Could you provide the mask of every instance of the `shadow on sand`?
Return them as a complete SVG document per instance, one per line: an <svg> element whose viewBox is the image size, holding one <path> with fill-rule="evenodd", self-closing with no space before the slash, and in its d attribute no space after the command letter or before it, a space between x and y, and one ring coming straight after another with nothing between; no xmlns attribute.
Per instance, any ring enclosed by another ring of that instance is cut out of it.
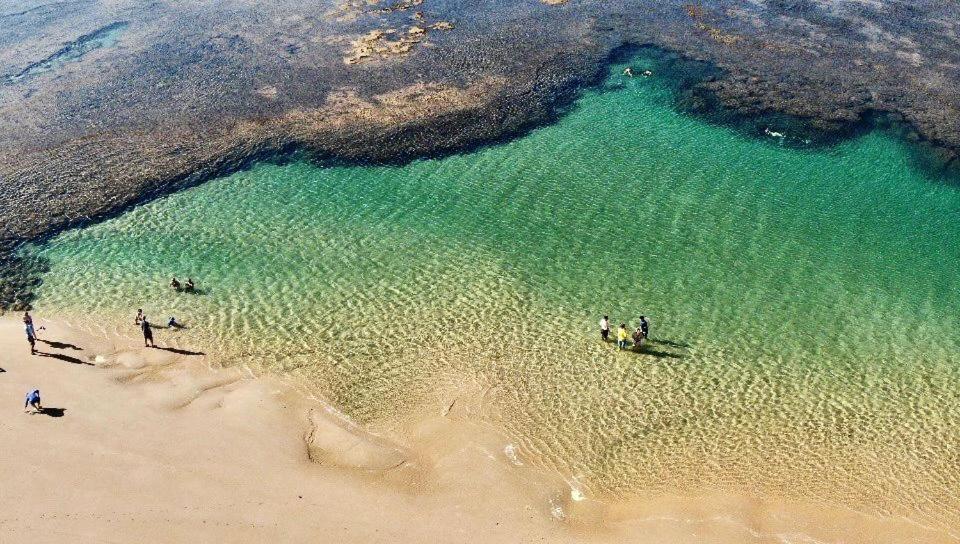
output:
<svg viewBox="0 0 960 544"><path fill-rule="evenodd" d="M201 356L206 355L202 352L199 352L182 349L169 347L153 346L157 349L170 352L181 355L190 356Z"/></svg>
<svg viewBox="0 0 960 544"><path fill-rule="evenodd" d="M35 413L57 418L65 416L66 409L64 408L44 407L43 409Z"/></svg>
<svg viewBox="0 0 960 544"><path fill-rule="evenodd" d="M75 345L67 343L47 340L41 339L37 339L41 342L49 346L54 349L69 349L77 351L81 351L84 349Z"/></svg>
<svg viewBox="0 0 960 544"><path fill-rule="evenodd" d="M94 366L92 363L82 360L78 358L63 354L40 352L38 350L37 355L41 357L48 357L75 364Z"/></svg>

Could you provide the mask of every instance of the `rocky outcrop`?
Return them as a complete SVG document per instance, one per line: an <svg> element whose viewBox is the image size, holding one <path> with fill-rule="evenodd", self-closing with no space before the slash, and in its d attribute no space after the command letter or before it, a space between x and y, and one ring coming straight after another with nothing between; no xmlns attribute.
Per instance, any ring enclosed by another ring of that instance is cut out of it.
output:
<svg viewBox="0 0 960 544"><path fill-rule="evenodd" d="M0 11L0 75L0 156L0 272L5 280L0 304L25 304L41 263L26 263L12 252L20 243L109 216L139 202L241 168L255 161L302 151L317 159L350 162L401 162L410 158L456 151L510 137L555 118L583 87L597 81L608 58L635 45L652 45L664 52L661 73L676 85L678 108L755 134L788 123L798 145L825 145L879 120L916 144L932 169L954 168L960 143L960 12L956 3L839 1L663 2L576 0L561 7L525 0L503 3L451 3L428 0L342 0L334 3L260 2L241 0L228 5L182 4L67 3Z"/></svg>

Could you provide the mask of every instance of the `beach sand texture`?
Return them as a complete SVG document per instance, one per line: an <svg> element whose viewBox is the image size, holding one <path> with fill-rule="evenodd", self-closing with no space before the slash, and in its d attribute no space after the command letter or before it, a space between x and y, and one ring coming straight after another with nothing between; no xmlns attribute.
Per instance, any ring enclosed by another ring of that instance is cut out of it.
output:
<svg viewBox="0 0 960 544"><path fill-rule="evenodd" d="M627 504L603 504L577 499L565 482L511 460L499 436L447 413L426 417L408 430L409 444L392 444L355 428L320 401L305 398L287 384L269 376L254 378L237 369L209 369L203 356L159 342L164 349L145 349L129 339L82 334L57 321L41 319L40 356L30 356L19 319L0 318L0 372L2 475L0 529L10 541L53 542L306 542L578 542L725 543L766 542L956 542L951 536L896 519L881 520L846 511L728 496L684 497L659 496ZM40 388L44 406L52 415L22 413L20 402L25 391Z"/></svg>

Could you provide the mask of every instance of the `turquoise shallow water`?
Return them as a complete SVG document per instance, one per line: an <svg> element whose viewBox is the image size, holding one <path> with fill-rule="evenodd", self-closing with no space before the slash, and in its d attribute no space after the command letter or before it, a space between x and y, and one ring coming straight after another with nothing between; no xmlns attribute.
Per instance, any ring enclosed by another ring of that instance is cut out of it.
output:
<svg viewBox="0 0 960 544"><path fill-rule="evenodd" d="M515 141L473 153L398 167L319 167L304 163L264 165L150 203L101 224L62 235L36 250L52 262L37 303L40 311L64 313L127 328L138 306L158 323L173 314L191 328L158 338L218 352L226 364L245 364L299 377L359 420L388 432L397 419L448 405L464 389L484 391L473 415L505 428L528 458L570 474L595 494L709 489L820 500L956 526L960 504L960 322L960 190L928 180L913 168L907 148L877 132L824 151L788 149L776 139L754 140L675 112L669 90L654 78L624 79L615 65L605 88L588 92L562 121ZM643 353L620 353L598 341L597 321L603 313L634 326L640 313L651 316L654 340ZM178 296L165 287L171 275L196 278L206 293Z"/></svg>

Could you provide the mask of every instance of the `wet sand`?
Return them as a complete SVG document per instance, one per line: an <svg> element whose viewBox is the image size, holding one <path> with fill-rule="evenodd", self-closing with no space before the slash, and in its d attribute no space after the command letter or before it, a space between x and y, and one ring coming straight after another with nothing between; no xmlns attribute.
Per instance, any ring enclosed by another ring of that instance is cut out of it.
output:
<svg viewBox="0 0 960 544"><path fill-rule="evenodd" d="M442 413L428 414L405 429L406 444L389 443L356 427L320 400L303 397L293 386L270 376L253 377L241 369L209 369L205 357L185 347L165 345L163 329L155 334L162 349L145 349L129 338L81 333L58 321L39 319L42 355L30 356L18 318L0 318L0 347L5 355L0 366L0 397L5 399L0 432L4 474L0 497L0 527L11 539L50 542L160 541L223 542L303 541L315 537L340 542L746 542L958 542L960 537L920 527L906 520L872 518L832 505L808 505L759 501L744 497L651 497L617 502L581 496L559 475L537 470L509 453L507 436L475 424L454 405ZM19 407L25 391L40 388L46 414L26 414Z"/></svg>

